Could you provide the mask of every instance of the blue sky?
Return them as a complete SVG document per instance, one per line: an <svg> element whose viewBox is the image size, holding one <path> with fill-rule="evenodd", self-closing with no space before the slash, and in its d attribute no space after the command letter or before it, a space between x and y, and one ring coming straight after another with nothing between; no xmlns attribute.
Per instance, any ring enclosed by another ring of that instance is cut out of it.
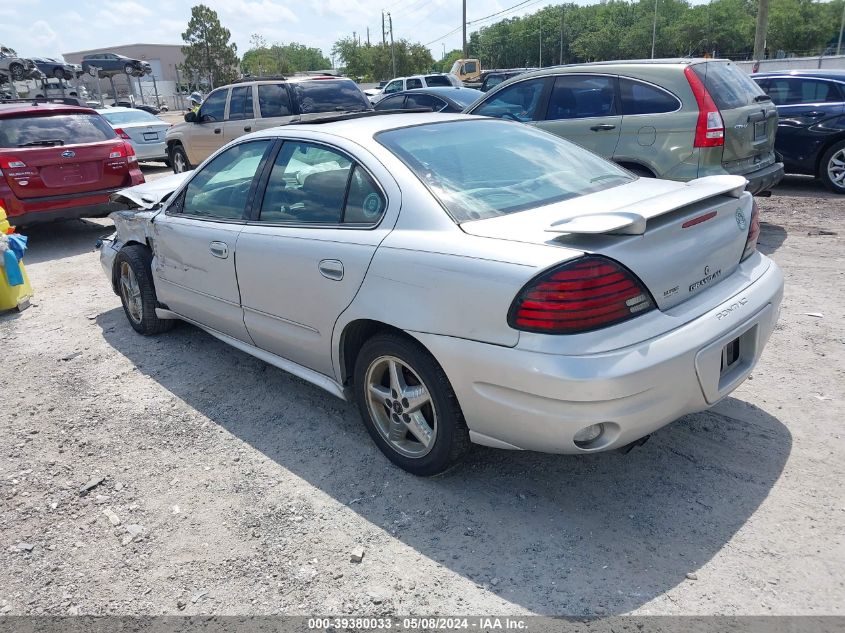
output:
<svg viewBox="0 0 845 633"><path fill-rule="evenodd" d="M381 38L381 9L389 10L393 17L394 36L428 44L436 60L442 56L444 43L447 51L461 46L461 0L318 0L310 2L295 2L291 0L206 0L205 3L217 11L223 25L229 29L240 53L248 49L250 34L259 33L272 43L295 41L321 48L329 57L333 41L356 32L364 40L369 26L371 42ZM11 47L23 56L58 56L62 53L132 43L181 43L180 33L186 28L192 3L179 0L28 0L24 3L3 2L0 6L0 44ZM468 0L468 20L482 17L517 4L520 0ZM551 3L546 0L527 0L522 6L495 19L532 12ZM455 29L459 30L444 39L437 39Z"/></svg>

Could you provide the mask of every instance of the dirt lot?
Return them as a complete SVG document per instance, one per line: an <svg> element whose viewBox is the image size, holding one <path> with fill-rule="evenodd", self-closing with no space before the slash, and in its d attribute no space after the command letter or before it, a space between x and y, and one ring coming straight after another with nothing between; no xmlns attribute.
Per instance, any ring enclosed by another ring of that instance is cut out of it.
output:
<svg viewBox="0 0 845 633"><path fill-rule="evenodd" d="M784 268L787 285L781 321L752 379L711 411L687 417L655 434L649 443L626 456L616 453L568 457L476 449L464 467L436 479L417 479L391 466L369 439L354 408L187 325L156 338L142 338L130 328L91 248L110 222L72 222L33 229L27 267L38 296L25 313L0 317L4 382L0 426L0 613L29 614L287 613L544 614L845 614L843 525L845 521L844 365L845 353L845 202L802 180L791 180L780 195L761 201L765 220L760 247ZM363 563L350 563L350 552L363 546Z"/></svg>

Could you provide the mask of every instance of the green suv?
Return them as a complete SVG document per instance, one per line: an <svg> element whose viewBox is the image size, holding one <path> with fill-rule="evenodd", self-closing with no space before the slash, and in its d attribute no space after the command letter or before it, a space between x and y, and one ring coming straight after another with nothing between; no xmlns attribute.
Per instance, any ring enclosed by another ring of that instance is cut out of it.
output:
<svg viewBox="0 0 845 633"><path fill-rule="evenodd" d="M783 164L777 161L773 147L777 123L777 112L769 97L737 66L726 60L698 59L619 61L551 67L523 74L499 85L467 109L465 113L508 119L528 123L577 143L641 175L681 181L712 175L740 174L748 180L747 190L755 194L767 191L778 183L783 175Z"/></svg>

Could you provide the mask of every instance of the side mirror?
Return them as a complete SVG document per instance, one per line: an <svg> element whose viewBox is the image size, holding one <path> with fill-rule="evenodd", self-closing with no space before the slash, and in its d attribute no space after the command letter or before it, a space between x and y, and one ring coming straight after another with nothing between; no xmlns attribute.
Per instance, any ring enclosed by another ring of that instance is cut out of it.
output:
<svg viewBox="0 0 845 633"><path fill-rule="evenodd" d="M193 123L198 121L196 113L192 111L188 111L184 116L185 123L186 122Z"/></svg>

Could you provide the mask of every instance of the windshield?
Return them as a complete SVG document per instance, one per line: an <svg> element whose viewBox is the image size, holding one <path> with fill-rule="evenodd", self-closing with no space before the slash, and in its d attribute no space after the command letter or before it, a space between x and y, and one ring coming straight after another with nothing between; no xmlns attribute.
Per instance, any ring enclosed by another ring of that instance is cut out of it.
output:
<svg viewBox="0 0 845 633"><path fill-rule="evenodd" d="M354 82L347 80L313 80L293 83L293 87L298 99L301 114L343 111L358 111L369 110L371 107L366 97Z"/></svg>
<svg viewBox="0 0 845 633"><path fill-rule="evenodd" d="M524 125L498 120L459 120L397 129L379 133L376 139L402 160L429 189L456 222L484 219L546 205L622 184L634 179L628 172L580 147L553 135Z"/></svg>
<svg viewBox="0 0 845 633"><path fill-rule="evenodd" d="M475 102L480 97L484 94L481 91L469 88L459 88L443 94L447 96L460 105L465 107Z"/></svg>
<svg viewBox="0 0 845 633"><path fill-rule="evenodd" d="M115 132L102 118L99 114L80 114L46 115L27 115L0 119L0 148L65 145L98 142L115 138Z"/></svg>
<svg viewBox="0 0 845 633"><path fill-rule="evenodd" d="M115 112L103 111L101 114L111 125L118 125L132 123L162 123L162 120L151 114L138 109L137 111L127 111Z"/></svg>

